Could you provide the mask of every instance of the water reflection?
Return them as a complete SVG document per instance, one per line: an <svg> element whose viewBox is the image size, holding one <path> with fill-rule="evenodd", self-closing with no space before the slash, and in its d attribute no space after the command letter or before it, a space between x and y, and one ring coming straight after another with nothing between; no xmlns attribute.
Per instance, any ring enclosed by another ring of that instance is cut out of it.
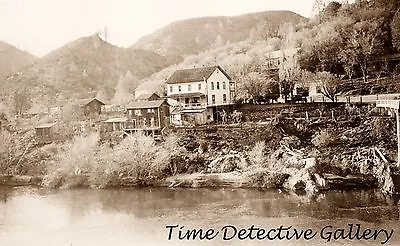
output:
<svg viewBox="0 0 400 246"><path fill-rule="evenodd" d="M327 221L337 220L347 224L349 220L375 224L392 222L398 224L399 216L399 196L386 196L377 190L333 191L312 195L289 192L279 192L275 190L239 189L178 189L150 188L103 190L78 189L74 190L53 190L30 187L11 188L7 187L0 187L0 235L10 242L18 238L19 243L11 245L35 245L21 239L34 235L53 235L49 238L52 243L43 245L67 245L115 245L114 241L98 241L98 237L107 235L123 245L132 240L155 240L160 244L160 240L165 240L164 229L166 224L187 223L193 225L207 227L211 225L219 226L229 223L245 224L249 223L278 224L284 221L302 226L320 226Z"/></svg>

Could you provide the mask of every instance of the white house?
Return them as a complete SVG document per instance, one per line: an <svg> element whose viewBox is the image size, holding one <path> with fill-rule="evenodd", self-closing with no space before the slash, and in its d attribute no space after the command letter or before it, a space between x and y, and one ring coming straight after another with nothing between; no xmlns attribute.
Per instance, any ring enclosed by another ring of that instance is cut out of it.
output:
<svg viewBox="0 0 400 246"><path fill-rule="evenodd" d="M234 84L228 74L219 66L207 67L179 70L177 70L167 81L167 95L170 105L174 106L171 112L171 124L182 125L204 124L214 120L214 115L218 109L224 108L226 106L233 104L234 94Z"/></svg>

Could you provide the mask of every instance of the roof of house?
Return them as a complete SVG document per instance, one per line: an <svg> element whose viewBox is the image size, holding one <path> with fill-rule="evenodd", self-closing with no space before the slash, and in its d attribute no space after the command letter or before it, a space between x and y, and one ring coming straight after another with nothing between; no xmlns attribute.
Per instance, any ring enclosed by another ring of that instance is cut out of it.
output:
<svg viewBox="0 0 400 246"><path fill-rule="evenodd" d="M106 123L111 123L116 122L114 123L122 122L126 122L127 120L127 118L125 117L117 117L113 118L110 118L104 121Z"/></svg>
<svg viewBox="0 0 400 246"><path fill-rule="evenodd" d="M158 94L154 93L147 93L145 94L141 94L136 97L136 100L147 100L154 95L156 95L159 99L160 97Z"/></svg>
<svg viewBox="0 0 400 246"><path fill-rule="evenodd" d="M37 129L46 128L50 128L56 124L57 123L42 123L38 125L34 128Z"/></svg>
<svg viewBox="0 0 400 246"><path fill-rule="evenodd" d="M230 80L232 79L226 73L220 66L212 66L210 67L206 67L189 69L179 70L175 71L169 78L166 83L169 84L183 83L192 82L197 82L205 80L203 79L208 79L216 69L218 69Z"/></svg>
<svg viewBox="0 0 400 246"><path fill-rule="evenodd" d="M94 98L84 99L80 99L79 101L79 105L83 106L86 105L91 102L95 100L97 100L97 101L101 103L99 104L105 105L105 103L97 98L96 97Z"/></svg>
<svg viewBox="0 0 400 246"><path fill-rule="evenodd" d="M153 108L157 108L161 106L165 101L166 104L166 101L164 100L154 100L152 101L135 101L130 103L126 108L129 109L140 109Z"/></svg>

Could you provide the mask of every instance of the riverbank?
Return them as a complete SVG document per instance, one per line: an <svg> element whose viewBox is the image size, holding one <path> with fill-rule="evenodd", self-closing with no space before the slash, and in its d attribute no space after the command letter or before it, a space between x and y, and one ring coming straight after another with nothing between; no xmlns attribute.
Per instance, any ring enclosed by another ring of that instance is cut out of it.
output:
<svg viewBox="0 0 400 246"><path fill-rule="evenodd" d="M241 172L237 171L226 173L204 173L182 174L175 175L162 180L154 181L150 182L146 185L155 187L182 188L268 188L283 189L284 183L289 178L289 174L279 173L272 173L264 170ZM361 189L377 188L377 180L363 175L348 175L345 177L327 173L320 176L325 183L319 186L319 191L326 190L338 190ZM23 176L15 176L10 175L6 176L0 176L0 185L5 186L43 186L43 177ZM121 179L107 188L130 187L135 187L145 185L141 181L130 179ZM82 180L86 179L86 182L81 182L83 187L90 188L88 176L80 175L75 178ZM290 190L304 190L305 187L298 186Z"/></svg>
<svg viewBox="0 0 400 246"><path fill-rule="evenodd" d="M395 164L397 158L393 119L386 117L359 116L350 115L339 118L320 118L316 119L288 118L283 113L264 124L249 122L233 125L215 125L186 128L169 128L163 141L156 141L152 138L138 133L128 137L118 139L114 142L106 142L97 132L76 136L64 142L26 148L22 154L24 158L13 158L6 173L20 174L28 176L15 177L5 176L2 183L10 185L38 184L51 188L91 187L98 188L142 186L191 187L207 187L274 188L294 190L305 190L311 192L328 189L373 188L378 187L391 194L397 192L395 175L399 172Z"/></svg>

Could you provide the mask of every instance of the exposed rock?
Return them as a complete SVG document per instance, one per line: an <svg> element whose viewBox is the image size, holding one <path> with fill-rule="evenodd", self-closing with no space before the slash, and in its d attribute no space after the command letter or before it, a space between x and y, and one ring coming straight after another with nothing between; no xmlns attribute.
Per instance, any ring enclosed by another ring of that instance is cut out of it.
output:
<svg viewBox="0 0 400 246"><path fill-rule="evenodd" d="M326 186L326 180L318 174L316 172L314 175L316 185L320 188L325 188Z"/></svg>
<svg viewBox="0 0 400 246"><path fill-rule="evenodd" d="M308 158L304 159L305 165L305 169L309 170L315 168L317 164L316 158L312 157L310 158Z"/></svg>
<svg viewBox="0 0 400 246"><path fill-rule="evenodd" d="M209 172L214 173L224 173L234 171L235 169L239 169L242 170L246 169L249 165L245 158L239 155L228 154L228 155L223 156L216 159L212 161L209 165Z"/></svg>
<svg viewBox="0 0 400 246"><path fill-rule="evenodd" d="M282 146L286 146L290 148L297 148L301 146L301 142L299 138L295 136L290 136L286 137L283 137L280 142L280 143Z"/></svg>
<svg viewBox="0 0 400 246"><path fill-rule="evenodd" d="M318 190L316 185L313 179L313 177L309 170L308 170L304 168L299 170L294 169L294 171L283 185L284 188L292 190L303 190L311 192L315 192Z"/></svg>
<svg viewBox="0 0 400 246"><path fill-rule="evenodd" d="M325 173L323 176L325 178L326 182L326 187L329 189L337 190L341 190L357 188L361 189L366 188L376 188L378 187L378 183L376 178L372 177L369 175L348 175L344 177L332 174Z"/></svg>

